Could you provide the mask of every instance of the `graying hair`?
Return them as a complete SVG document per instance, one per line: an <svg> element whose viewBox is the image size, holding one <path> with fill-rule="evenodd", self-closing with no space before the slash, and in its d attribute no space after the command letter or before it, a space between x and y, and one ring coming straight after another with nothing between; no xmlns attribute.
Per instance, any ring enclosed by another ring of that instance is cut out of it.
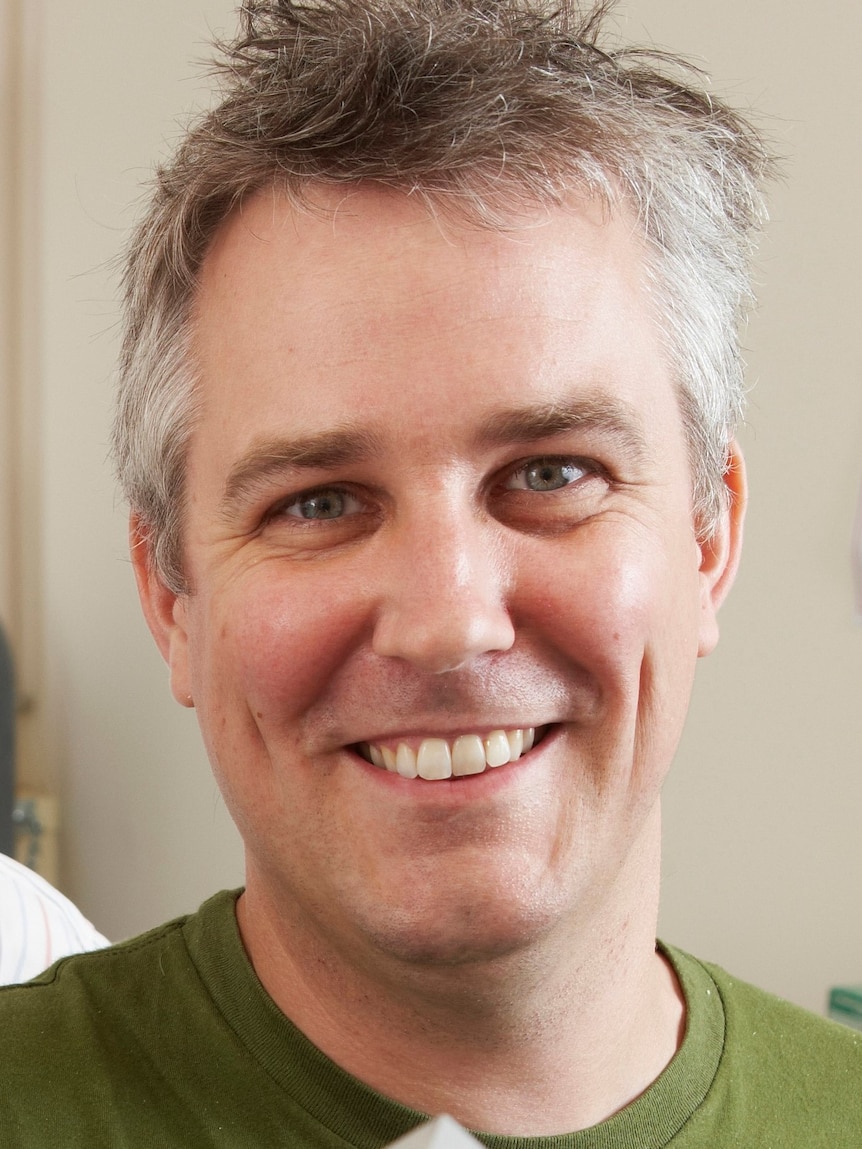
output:
<svg viewBox="0 0 862 1149"><path fill-rule="evenodd" d="M741 416L744 396L737 331L751 301L749 267L753 238L764 215L760 187L771 163L760 136L742 116L693 85L691 67L666 54L600 45L600 27L610 3L600 3L585 14L570 0L551 13L528 0L245 0L238 39L219 46L224 98L192 127L171 161L158 170L151 204L130 243L124 280L126 313L113 444L121 485L150 538L154 563L167 586L183 593L182 531L186 448L195 418L196 376L189 347L199 270L215 234L229 213L257 190L275 186L306 207L312 185L369 181L415 194L479 227L510 228L522 208L562 203L575 190L631 206L646 239L648 274L678 390L691 454L695 516L703 537L712 532L724 505L728 446Z"/></svg>

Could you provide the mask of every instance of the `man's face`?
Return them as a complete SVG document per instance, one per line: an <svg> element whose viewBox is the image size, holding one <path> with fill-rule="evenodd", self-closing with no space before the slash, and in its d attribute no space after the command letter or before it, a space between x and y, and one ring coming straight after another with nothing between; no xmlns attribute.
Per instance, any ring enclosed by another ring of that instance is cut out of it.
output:
<svg viewBox="0 0 862 1149"><path fill-rule="evenodd" d="M151 578L143 587L148 613L171 668L177 699L193 698L216 775L247 846L249 887L343 951L449 961L510 951L594 912L654 841L659 790L682 728L696 658L714 643L714 611L730 575L726 531L713 546L698 546L692 518L687 448L675 394L656 331L634 226L588 203L540 213L509 235L444 225L408 197L365 188L319 196L335 213L302 214L275 194L260 194L224 225L206 261L197 306L195 343L202 405L189 447L184 559L192 593L175 600ZM534 748L504 766L492 763L527 730L536 731Z"/></svg>

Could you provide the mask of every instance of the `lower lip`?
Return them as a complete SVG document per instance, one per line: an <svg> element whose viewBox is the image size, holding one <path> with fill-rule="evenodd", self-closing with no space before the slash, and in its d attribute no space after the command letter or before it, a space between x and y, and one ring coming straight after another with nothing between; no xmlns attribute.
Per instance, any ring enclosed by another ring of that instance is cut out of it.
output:
<svg viewBox="0 0 862 1149"><path fill-rule="evenodd" d="M486 767L481 773L438 780L428 780L420 778L406 779L395 773L370 763L355 751L349 751L354 761L364 768L365 773L373 783L385 787L389 793L402 796L414 802L442 803L450 805L472 801L477 798L487 796L516 782L545 757L544 750L555 741L561 728L556 724L547 728L542 740L517 760L498 767Z"/></svg>

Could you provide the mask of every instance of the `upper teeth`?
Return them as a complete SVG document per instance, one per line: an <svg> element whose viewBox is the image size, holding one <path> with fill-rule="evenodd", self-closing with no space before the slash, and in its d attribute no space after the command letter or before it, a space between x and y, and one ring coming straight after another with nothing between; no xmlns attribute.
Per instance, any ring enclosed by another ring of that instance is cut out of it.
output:
<svg viewBox="0 0 862 1149"><path fill-rule="evenodd" d="M488 767L497 767L516 760L534 746L535 728L521 728L508 731L496 730L483 737L476 734L461 735L451 742L442 738L424 738L415 750L403 741L394 746L375 743L360 743L360 752L374 764L407 778L435 780L481 773Z"/></svg>

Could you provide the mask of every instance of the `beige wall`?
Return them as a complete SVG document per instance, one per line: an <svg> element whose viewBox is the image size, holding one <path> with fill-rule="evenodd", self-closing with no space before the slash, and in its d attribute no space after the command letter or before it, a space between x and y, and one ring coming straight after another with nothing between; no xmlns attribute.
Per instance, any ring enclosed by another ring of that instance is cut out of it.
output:
<svg viewBox="0 0 862 1149"><path fill-rule="evenodd" d="M830 983L862 979L862 705L862 631L852 620L848 551L854 502L862 471L862 396L856 268L862 264L855 192L862 176L858 146L860 12L854 0L833 1L817 12L817 39L776 0L729 0L718 6L684 0L629 0L615 18L625 38L652 39L707 60L719 91L763 108L787 164L787 182L774 195L774 222L761 258L762 304L746 338L754 402L745 435L753 492L747 553L739 585L724 613L724 642L702 669L689 726L668 791L664 935L798 1001L818 1009ZM240 851L203 757L193 717L170 702L165 673L138 615L126 553L124 513L116 503L106 452L112 369L116 351L115 278L108 268L134 217L138 184L175 134L179 115L203 99L190 59L203 55L207 30L232 27L229 0L152 0L147 4L43 1L40 245L33 251L40 295L38 350L41 446L26 461L42 487L37 529L43 590L44 676L40 697L41 749L27 765L34 778L56 780L62 798L64 886L103 930L117 938L191 907L215 887L241 880Z"/></svg>
<svg viewBox="0 0 862 1149"><path fill-rule="evenodd" d="M167 150L183 112L204 99L190 59L205 56L208 23L215 31L233 26L232 4L190 0L153 0L145 5L96 0L74 5L44 0L40 282L43 417L40 467L43 487L41 533L44 579L45 673L41 713L51 774L58 776L63 820L62 884L110 937L121 937L195 905L217 886L241 882L241 859L236 837L211 778L192 716L171 704L165 671L139 616L127 556L124 509L117 503L107 452L113 366L116 354L116 277L110 264L121 247L153 159ZM37 777L47 774L45 762L35 762Z"/></svg>
<svg viewBox="0 0 862 1149"><path fill-rule="evenodd" d="M57 778L41 772L48 767L50 757L39 744L40 730L32 703L41 678L41 593L42 566L40 550L41 472L37 456L40 421L39 275L36 267L39 245L39 79L41 74L38 46L39 3L20 0L0 0L0 205L0 619L15 649L20 718L18 740L21 753L32 763L31 776L44 784Z"/></svg>
<svg viewBox="0 0 862 1149"><path fill-rule="evenodd" d="M16 268L14 254L14 222L17 206L13 161L16 143L16 108L11 95L18 85L15 64L19 48L10 0L0 0L0 20L8 33L0 42L0 621L8 628L12 614L12 557L15 549L7 544L14 531L14 470L13 461L16 388L12 386L15 370L13 346L13 333L16 327L13 306Z"/></svg>

